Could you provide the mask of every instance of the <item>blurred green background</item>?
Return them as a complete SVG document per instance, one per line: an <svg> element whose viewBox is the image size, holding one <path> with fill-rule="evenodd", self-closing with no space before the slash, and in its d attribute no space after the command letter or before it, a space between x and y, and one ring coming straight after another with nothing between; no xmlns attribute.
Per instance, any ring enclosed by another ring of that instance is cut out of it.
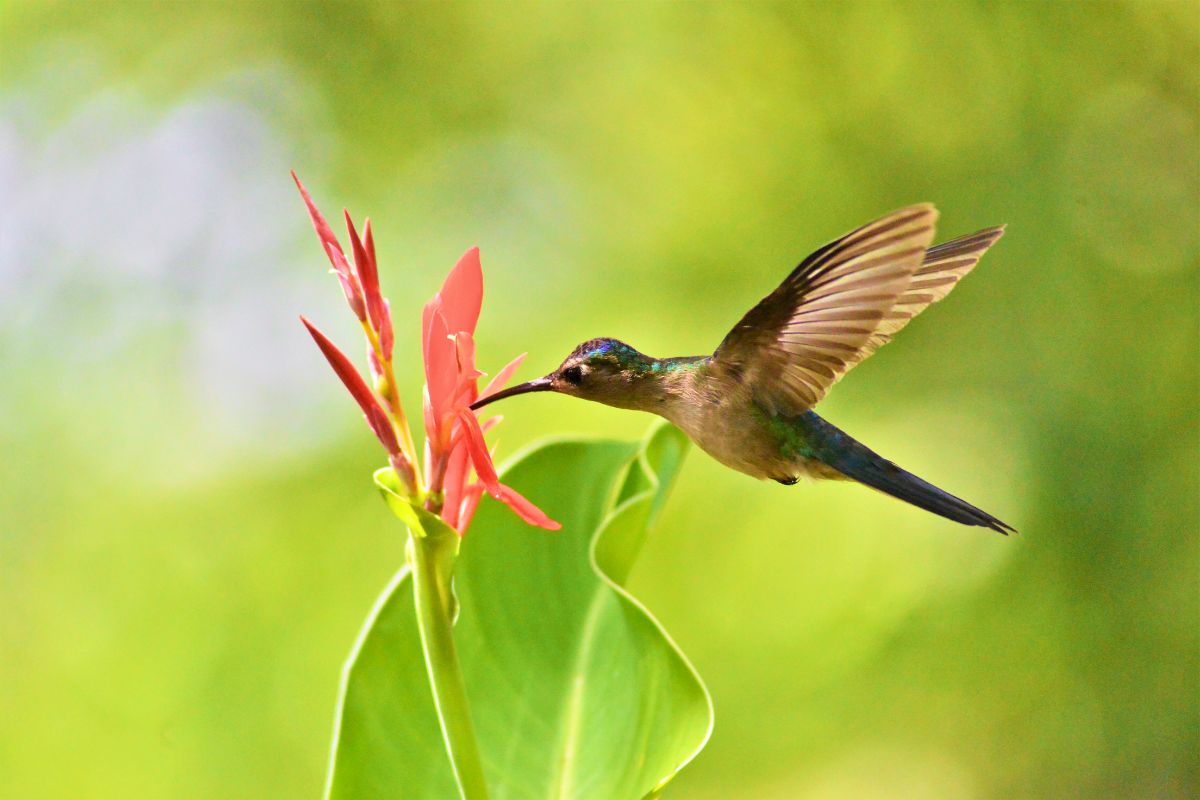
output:
<svg viewBox="0 0 1200 800"><path fill-rule="evenodd" d="M1195 796L1200 778L1200 428L1200 133L1200 4L1178 3L455 4L5 3L0 12L0 795L7 797L317 797L322 782L340 666L372 601L402 560L402 534L370 485L378 447L295 318L303 311L348 348L358 339L286 170L294 166L332 217L342 205L374 219L410 408L419 401L418 311L465 248L481 245L488 289L478 339L485 369L528 349L524 379L552 368L580 339L616 335L657 356L705 352L810 249L896 206L929 199L941 207L941 239L1006 221L1009 234L957 290L834 390L821 412L875 449L1020 528L1017 538L958 527L851 484L760 485L694 452L632 585L694 661L715 695L718 722L711 744L666 795L683 798L1167 798ZM649 419L548 395L508 406L501 453L553 432L640 437Z"/></svg>

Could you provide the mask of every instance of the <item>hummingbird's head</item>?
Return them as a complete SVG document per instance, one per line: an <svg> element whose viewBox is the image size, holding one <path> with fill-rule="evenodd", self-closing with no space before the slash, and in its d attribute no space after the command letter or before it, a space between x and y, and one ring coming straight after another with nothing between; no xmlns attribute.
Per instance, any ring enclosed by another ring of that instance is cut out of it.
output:
<svg viewBox="0 0 1200 800"><path fill-rule="evenodd" d="M650 374L654 361L627 344L611 338L600 338L586 341L575 348L559 367L546 376L497 392L473 403L472 408L478 409L494 401L529 392L552 391L624 408L637 407L638 385L644 382L640 379Z"/></svg>

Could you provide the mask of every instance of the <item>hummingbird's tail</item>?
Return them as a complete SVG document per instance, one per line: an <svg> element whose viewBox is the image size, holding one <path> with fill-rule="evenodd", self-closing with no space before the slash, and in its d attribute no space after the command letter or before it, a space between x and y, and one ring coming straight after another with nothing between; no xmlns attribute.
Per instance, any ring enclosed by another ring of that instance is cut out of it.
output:
<svg viewBox="0 0 1200 800"><path fill-rule="evenodd" d="M810 418L809 427L820 430L818 447L814 448L814 457L848 478L859 482L923 509L962 524L988 528L1005 535L1016 530L990 514L906 471L876 453L809 411Z"/></svg>

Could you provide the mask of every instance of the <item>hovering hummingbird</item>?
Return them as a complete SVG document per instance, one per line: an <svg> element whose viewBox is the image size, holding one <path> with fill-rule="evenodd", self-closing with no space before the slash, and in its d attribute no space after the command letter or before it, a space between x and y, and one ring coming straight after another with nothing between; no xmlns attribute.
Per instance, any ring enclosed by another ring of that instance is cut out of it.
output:
<svg viewBox="0 0 1200 800"><path fill-rule="evenodd" d="M617 407L652 412L669 420L718 461L748 475L792 486L801 478L854 480L964 525L982 526L1002 533L1016 530L989 514L896 466L821 418L811 409L846 372L877 350L926 307L943 298L1001 236L1005 227L991 227L931 248L937 212L930 203L903 208L836 239L810 255L774 290L743 317L711 355L657 359L611 337L582 342L551 374L478 399L472 409L522 393L552 391Z"/></svg>

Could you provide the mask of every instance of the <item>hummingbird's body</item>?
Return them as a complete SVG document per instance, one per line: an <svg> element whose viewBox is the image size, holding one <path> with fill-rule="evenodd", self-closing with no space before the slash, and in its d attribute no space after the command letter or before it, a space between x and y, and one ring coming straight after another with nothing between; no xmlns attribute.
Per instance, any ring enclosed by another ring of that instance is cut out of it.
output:
<svg viewBox="0 0 1200 800"><path fill-rule="evenodd" d="M818 416L811 408L845 372L872 353L925 307L945 296L1002 234L1002 228L992 228L930 248L936 212L928 205L903 209L831 242L808 258L770 295L744 316L712 355L661 359L650 357L615 339L594 339L579 345L553 374L477 401L476 408L499 398L532 391L558 391L616 407L656 413L680 428L702 449L724 465L750 476L792 485L801 477L855 480L950 519L1003 532L1012 528L989 514L897 467Z"/></svg>
<svg viewBox="0 0 1200 800"><path fill-rule="evenodd" d="M598 339L580 345L574 356L592 363L610 362L621 377L606 382L606 392L600 401L610 406L653 413L666 419L681 429L703 450L726 466L754 477L788 481L821 468L805 454L808 437L802 419L790 419L770 415L757 405L750 390L726 374L708 356L656 359L640 353L625 343L610 339Z"/></svg>

